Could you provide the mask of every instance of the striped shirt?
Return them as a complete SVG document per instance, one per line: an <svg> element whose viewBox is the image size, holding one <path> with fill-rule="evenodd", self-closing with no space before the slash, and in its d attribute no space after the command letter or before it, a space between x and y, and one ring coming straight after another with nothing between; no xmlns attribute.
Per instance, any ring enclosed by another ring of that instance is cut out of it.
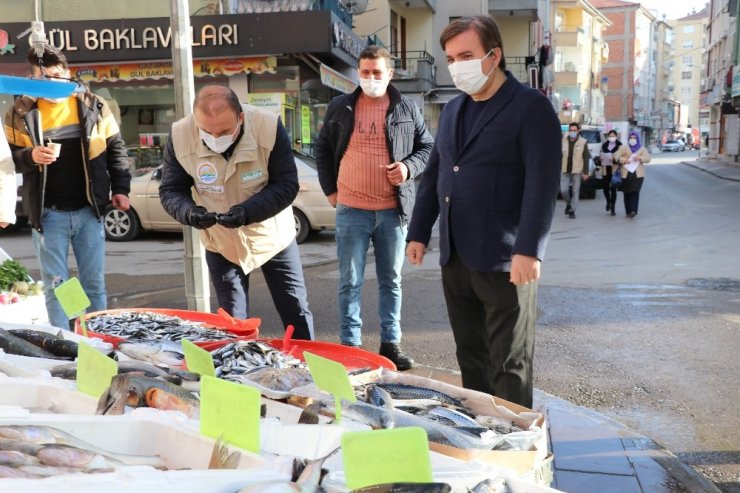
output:
<svg viewBox="0 0 740 493"><path fill-rule="evenodd" d="M398 205L395 190L387 178L385 165L392 164L386 140L385 122L390 100L387 96L379 99L368 98L363 95L358 98L355 110L354 130L339 166L337 202L350 207L366 210L380 210L396 208Z"/></svg>

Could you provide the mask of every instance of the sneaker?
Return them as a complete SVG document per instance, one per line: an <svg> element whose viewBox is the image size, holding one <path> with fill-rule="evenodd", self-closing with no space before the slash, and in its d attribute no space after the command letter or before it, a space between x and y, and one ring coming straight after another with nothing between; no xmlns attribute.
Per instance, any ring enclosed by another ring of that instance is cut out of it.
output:
<svg viewBox="0 0 740 493"><path fill-rule="evenodd" d="M379 354L391 360L396 366L399 371L404 371L412 368L414 364L414 360L401 350L400 344L394 343L388 343L382 342L380 346Z"/></svg>
<svg viewBox="0 0 740 493"><path fill-rule="evenodd" d="M568 215L570 219L575 219L576 217L575 212L572 211L568 213L570 214Z"/></svg>
<svg viewBox="0 0 740 493"><path fill-rule="evenodd" d="M616 214L615 215L615 210L613 209L611 209L610 214L611 216L615 216Z"/></svg>
<svg viewBox="0 0 740 493"><path fill-rule="evenodd" d="M566 205L566 207L564 212L567 216L568 215L573 211L570 205Z"/></svg>

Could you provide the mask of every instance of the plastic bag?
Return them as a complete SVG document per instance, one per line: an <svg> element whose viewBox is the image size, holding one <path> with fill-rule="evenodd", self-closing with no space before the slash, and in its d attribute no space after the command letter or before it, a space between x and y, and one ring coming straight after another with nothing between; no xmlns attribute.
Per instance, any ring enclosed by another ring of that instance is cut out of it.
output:
<svg viewBox="0 0 740 493"><path fill-rule="evenodd" d="M611 185L615 187L617 187L621 185L622 181L621 170L615 168L612 174Z"/></svg>

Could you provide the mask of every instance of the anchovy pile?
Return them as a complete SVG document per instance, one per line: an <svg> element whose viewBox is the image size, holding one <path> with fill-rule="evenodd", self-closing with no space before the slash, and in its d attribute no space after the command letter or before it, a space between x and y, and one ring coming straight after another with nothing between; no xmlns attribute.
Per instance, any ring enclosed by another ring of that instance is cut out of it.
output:
<svg viewBox="0 0 740 493"><path fill-rule="evenodd" d="M204 342L208 341L232 339L234 335L226 331L206 328L199 323L184 320L179 317L150 312L122 312L115 315L105 314L89 318L86 323L89 330L101 334L129 339L150 339L178 341L185 339L195 342Z"/></svg>
<svg viewBox="0 0 740 493"><path fill-rule="evenodd" d="M226 379L239 379L232 377L237 377L257 368L266 367L279 368L300 368L306 365L294 357L280 351L271 345L264 342L239 340L227 344L211 353L213 358L217 376Z"/></svg>

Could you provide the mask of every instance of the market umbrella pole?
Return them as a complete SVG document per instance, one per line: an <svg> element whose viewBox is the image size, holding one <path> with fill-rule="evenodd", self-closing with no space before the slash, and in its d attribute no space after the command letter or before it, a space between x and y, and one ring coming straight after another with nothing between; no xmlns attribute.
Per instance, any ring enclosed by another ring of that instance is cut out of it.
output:
<svg viewBox="0 0 740 493"><path fill-rule="evenodd" d="M171 0L171 8L172 52L174 72L175 99L176 105L176 120L181 119L191 114L193 101L195 96L190 28L189 5L188 0ZM191 227L183 227L183 240L185 252L184 272L185 278L185 289L188 309L197 311L210 312L210 293L208 273L205 260L205 252L196 230Z"/></svg>

